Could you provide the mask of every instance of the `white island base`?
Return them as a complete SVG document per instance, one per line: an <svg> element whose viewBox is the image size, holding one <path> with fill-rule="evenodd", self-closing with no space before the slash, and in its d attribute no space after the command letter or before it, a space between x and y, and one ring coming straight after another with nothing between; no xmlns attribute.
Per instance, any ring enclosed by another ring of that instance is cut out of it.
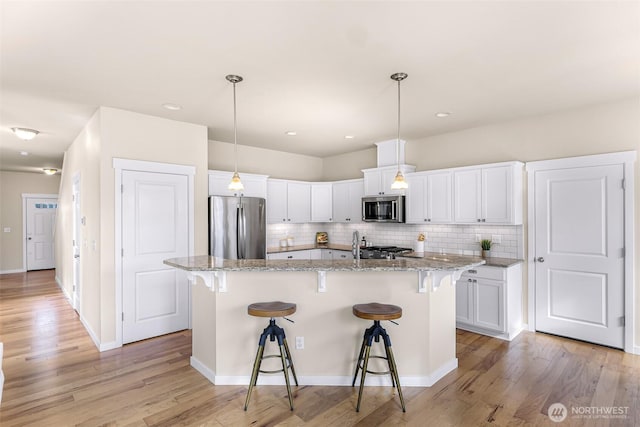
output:
<svg viewBox="0 0 640 427"><path fill-rule="evenodd" d="M454 272L438 276L439 286L426 286L421 289L417 286L420 271L326 271L325 287L319 292L317 271L224 271L225 289L208 288L202 278L216 273L190 271L198 278L193 290L193 350L191 365L216 385L248 385L260 334L268 323L268 319L249 316L246 307L253 302L278 301L297 303L297 312L289 317L295 324L280 318L276 322L285 329L300 385L351 385L364 330L373 322L356 318L352 313L353 304L375 302L393 304L402 307L403 314L396 325L385 320L382 324L390 336L402 386L430 386L457 367L456 348L455 299ZM260 374L258 384L285 384L282 373L269 375ZM390 375L367 375L366 385L391 385ZM278 369L278 359L264 361L262 369ZM372 359L370 369L383 371L385 361ZM383 343L375 343L371 354L384 355ZM277 353L277 344L268 342L264 354ZM303 337L304 349L296 349L296 337Z"/></svg>

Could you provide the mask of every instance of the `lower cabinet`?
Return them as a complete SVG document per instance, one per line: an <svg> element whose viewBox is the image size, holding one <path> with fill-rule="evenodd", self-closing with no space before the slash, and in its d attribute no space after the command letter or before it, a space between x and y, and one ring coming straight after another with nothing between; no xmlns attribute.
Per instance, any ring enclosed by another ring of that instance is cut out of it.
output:
<svg viewBox="0 0 640 427"><path fill-rule="evenodd" d="M332 250L332 259L353 259L353 255L351 251L336 250Z"/></svg>
<svg viewBox="0 0 640 427"><path fill-rule="evenodd" d="M267 260L316 260L347 259L352 259L353 257L352 253L348 251L329 249L311 249L307 250L295 250L284 252L280 252L267 254Z"/></svg>
<svg viewBox="0 0 640 427"><path fill-rule="evenodd" d="M310 260L312 255L313 250L300 250L296 251L281 252L268 254L267 255L267 259L270 260Z"/></svg>
<svg viewBox="0 0 640 427"><path fill-rule="evenodd" d="M458 328L508 340L513 339L522 329L522 268L520 263L507 268L488 266L481 266L464 273L456 283L456 323Z"/></svg>

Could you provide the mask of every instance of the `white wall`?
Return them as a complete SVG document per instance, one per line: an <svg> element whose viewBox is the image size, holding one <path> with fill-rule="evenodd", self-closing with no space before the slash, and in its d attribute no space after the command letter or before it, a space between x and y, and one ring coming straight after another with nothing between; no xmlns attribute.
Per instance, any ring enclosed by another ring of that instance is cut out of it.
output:
<svg viewBox="0 0 640 427"><path fill-rule="evenodd" d="M24 270L23 261L23 222L22 193L41 194L57 194L60 182L60 175L49 176L42 173L32 173L0 171L0 274ZM5 228L9 228L11 232L4 232Z"/></svg>
<svg viewBox="0 0 640 427"><path fill-rule="evenodd" d="M112 164L114 157L195 166L195 253L207 253L207 230L207 140L206 127L105 107L101 107L66 152L60 191L61 196L59 205L62 216L57 234L63 237L56 241L56 252L63 254L57 261L57 273L66 289L72 289L72 258L71 249L72 207L71 194L74 174L81 172L81 215L87 219L83 228L83 243L81 249L82 291L82 316L96 339L102 344L114 343L116 334L115 288L115 176Z"/></svg>

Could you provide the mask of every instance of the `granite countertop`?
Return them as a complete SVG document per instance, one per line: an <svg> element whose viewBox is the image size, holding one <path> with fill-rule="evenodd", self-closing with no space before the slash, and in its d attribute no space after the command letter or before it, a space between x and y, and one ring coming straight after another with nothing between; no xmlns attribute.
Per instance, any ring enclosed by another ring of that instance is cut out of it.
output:
<svg viewBox="0 0 640 427"><path fill-rule="evenodd" d="M487 262L483 265L497 267L507 268L518 264L524 261L520 259L504 258L493 257L483 258ZM454 255L442 254L434 252L430 252L420 253L412 252L410 253L396 255L399 257L418 259L422 258L424 259L453 256Z"/></svg>
<svg viewBox="0 0 640 427"><path fill-rule="evenodd" d="M267 254L277 253L297 251L319 249L331 249L336 250L351 251L352 249L351 245L339 244L335 244L330 243L326 244L314 244L298 245L283 247L271 247L267 248Z"/></svg>
<svg viewBox="0 0 640 427"><path fill-rule="evenodd" d="M260 271L432 271L455 270L467 270L485 264L485 260L477 257L458 255L447 255L433 254L433 256L427 256L416 258L400 258L389 260L372 259L358 260L276 260L230 260L208 256L209 255L168 259L163 262L167 265L189 271L247 271L251 272Z"/></svg>

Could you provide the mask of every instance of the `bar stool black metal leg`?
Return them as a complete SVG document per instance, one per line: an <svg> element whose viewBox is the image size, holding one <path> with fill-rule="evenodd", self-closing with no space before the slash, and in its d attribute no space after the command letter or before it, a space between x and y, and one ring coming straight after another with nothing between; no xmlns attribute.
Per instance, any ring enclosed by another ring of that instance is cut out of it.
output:
<svg viewBox="0 0 640 427"><path fill-rule="evenodd" d="M283 338L283 343L285 348L286 354L287 359L288 359L293 376L295 383L296 386L299 386L295 370L293 361L287 342L286 338ZM285 367L285 371L286 373L286 369Z"/></svg>
<svg viewBox="0 0 640 427"><path fill-rule="evenodd" d="M392 375L392 382L394 378L397 385L398 394L400 399L403 412L406 412L406 409L401 388L397 371L397 368L391 347L389 345L386 349L390 362L391 369Z"/></svg>
<svg viewBox="0 0 640 427"><path fill-rule="evenodd" d="M363 364L359 391L357 404L356 411L359 412L365 381L368 365L369 358L371 347L367 345L365 351L364 359Z"/></svg>
<svg viewBox="0 0 640 427"><path fill-rule="evenodd" d="M391 358L389 353L390 347L389 347L385 345L385 348L386 358L388 366L392 384L392 387L396 387L395 377L394 377L393 373L393 369L391 361Z"/></svg>
<svg viewBox="0 0 640 427"><path fill-rule="evenodd" d="M248 407L249 402L253 387L256 385L257 380L264 350L264 346L259 345L253 367L252 374L245 402L244 410L246 411Z"/></svg>
<svg viewBox="0 0 640 427"><path fill-rule="evenodd" d="M286 350L283 344L279 346L284 375L287 389L288 397L290 405L290 408L293 412L293 399L290 384L289 376L287 367L287 363L285 355Z"/></svg>
<svg viewBox="0 0 640 427"><path fill-rule="evenodd" d="M360 367L360 363L363 358L364 350L365 352L365 347L366 339L363 338L360 351L359 354L356 364L355 370L352 383L352 387L354 387L359 369Z"/></svg>

